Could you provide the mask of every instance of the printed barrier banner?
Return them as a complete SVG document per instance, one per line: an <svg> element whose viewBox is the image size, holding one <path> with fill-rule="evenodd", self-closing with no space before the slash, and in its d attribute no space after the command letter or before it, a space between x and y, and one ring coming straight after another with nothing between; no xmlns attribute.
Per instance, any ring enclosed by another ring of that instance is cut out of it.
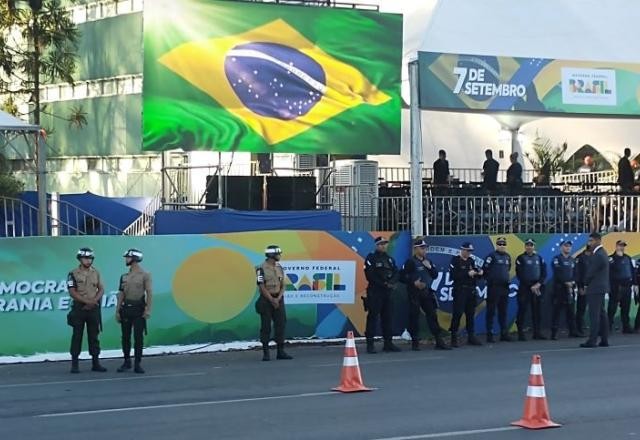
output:
<svg viewBox="0 0 640 440"><path fill-rule="evenodd" d="M402 16L355 9L294 6L206 0L154 0L145 2L144 21L143 150L206 149L275 153L342 154L400 154Z"/></svg>
<svg viewBox="0 0 640 440"><path fill-rule="evenodd" d="M572 115L581 114L640 118L640 64L588 61L572 61L537 58L527 58L419 52L419 65L420 107L426 109L436 109L458 111L478 111L548 113Z"/></svg>
<svg viewBox="0 0 640 440"><path fill-rule="evenodd" d="M74 255L79 247L90 246L96 253L95 266L101 273L105 288L102 310L104 332L101 336L102 349L119 349L120 328L115 319L115 307L119 277L127 270L122 255L128 248L135 247L144 252L143 268L152 274L154 302L146 340L147 346L160 346L257 340L260 321L253 304L258 297L255 269L264 259L264 248L273 243L283 248L282 265L286 273L287 337L310 337L320 333L327 337L341 337L348 329L364 333L365 315L360 298L367 288L363 270L365 256L374 249L374 237L381 234L392 239L388 251L398 260L406 260L410 247L409 233L392 234L298 231L269 231L204 235L123 237L119 236L61 237L41 237L5 239L0 250L0 337L0 356L30 355L38 353L65 353L69 348L71 329L65 323L70 304L66 283L67 273L78 265Z"/></svg>
<svg viewBox="0 0 640 440"><path fill-rule="evenodd" d="M350 329L363 336L366 317L361 300L367 285L363 271L364 259L374 248L374 237L380 235L390 238L389 252L401 267L411 253L410 233L280 231L202 235L124 237L120 236L61 237L39 237L4 239L0 254L0 347L0 356L25 356L41 353L63 353L68 352L71 330L65 323L70 303L66 283L67 273L77 265L75 254L78 248L90 245L96 253L95 267L101 272L105 285L105 294L102 305L104 331L101 336L102 349L119 349L120 329L114 318L119 276L126 271L122 255L127 248L136 247L144 252L143 267L153 275L154 303L152 316L148 323L147 346L168 346L257 340L260 323L253 306L258 296L255 269L264 259L264 247L277 243L283 250L282 265L286 273L287 338L342 338ZM446 237L427 237L429 256L440 272L433 284L440 306L439 314L440 326L449 328L452 306L452 282L449 273L449 263L464 241L471 241L475 248L474 258L480 265L494 249L496 236ZM560 243L568 239L574 242L573 255L583 251L588 235L547 234L534 236L538 251L547 264L549 281L552 273L550 262L559 252ZM407 324L407 295L403 285L399 283L393 297L394 315L394 334L401 335ZM603 244L609 254L614 251L616 241L623 238L628 242L627 253L634 259L640 257L640 234L613 233L604 236ZM476 330L484 334L486 287L482 281L477 290ZM514 260L524 249L525 235L507 235L507 250ZM515 320L517 285L514 267L509 304L509 323ZM551 294L549 285L544 297L543 324L548 325L551 309ZM426 336L426 327L422 321L422 333ZM633 319L638 307L632 306Z"/></svg>

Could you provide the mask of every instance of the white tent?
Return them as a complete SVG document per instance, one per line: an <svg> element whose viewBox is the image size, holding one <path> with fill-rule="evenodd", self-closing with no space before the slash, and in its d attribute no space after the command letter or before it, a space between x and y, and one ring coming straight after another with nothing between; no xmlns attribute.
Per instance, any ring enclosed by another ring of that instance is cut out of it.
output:
<svg viewBox="0 0 640 440"><path fill-rule="evenodd" d="M637 43L640 39L640 3L627 0L488 0L380 0L382 11L404 13L404 51L405 55L403 97L408 103L409 97L406 62L415 58L418 50L423 51L526 57L538 57L574 60L640 62L640 51ZM592 145L605 155L622 152L624 147L630 147L634 156L640 152L640 125L637 120L576 118L542 118L521 125L517 118L499 121L489 115L422 111L422 139L425 166L430 166L440 148L446 148L452 168L478 168L484 159L482 151L488 147L505 152L504 167L511 148L511 141L500 132L507 128L519 128L525 151L537 132L557 143L568 142L570 155L586 143ZM376 156L386 166L406 166L409 159L409 116L406 110L403 115L402 156Z"/></svg>
<svg viewBox="0 0 640 440"><path fill-rule="evenodd" d="M35 125L32 125L17 118L7 113L0 111L0 132L11 132L15 133L34 132L38 132L39 127Z"/></svg>

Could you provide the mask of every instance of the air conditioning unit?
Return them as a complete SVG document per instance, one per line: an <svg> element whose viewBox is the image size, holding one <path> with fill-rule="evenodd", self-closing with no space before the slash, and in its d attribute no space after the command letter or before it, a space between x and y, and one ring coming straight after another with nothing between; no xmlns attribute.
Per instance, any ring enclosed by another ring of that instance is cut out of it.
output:
<svg viewBox="0 0 640 440"><path fill-rule="evenodd" d="M316 168L316 156L312 154L299 154L295 156L294 163L294 167L298 170L312 170Z"/></svg>
<svg viewBox="0 0 640 440"><path fill-rule="evenodd" d="M333 191L332 197L334 209L342 214L344 229L355 230L377 230L378 206L378 165L377 161L359 160L336 161L332 187Z"/></svg>

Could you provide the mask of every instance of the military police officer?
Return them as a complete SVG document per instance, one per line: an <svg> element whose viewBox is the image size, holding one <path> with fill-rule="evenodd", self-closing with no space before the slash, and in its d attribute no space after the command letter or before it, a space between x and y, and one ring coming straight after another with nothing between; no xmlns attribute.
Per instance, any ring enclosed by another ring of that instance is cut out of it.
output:
<svg viewBox="0 0 640 440"><path fill-rule="evenodd" d="M466 319L466 328L468 335L468 344L473 345L483 345L475 335L475 320L476 300L477 294L476 289L477 281L483 274L483 270L477 267L475 261L470 257L475 247L469 242L464 242L461 247L460 255L452 258L450 265L450 271L453 282L453 314L451 324L451 347L459 347L458 336L458 331L461 318L464 312Z"/></svg>
<svg viewBox="0 0 640 440"><path fill-rule="evenodd" d="M635 263L630 256L625 253L626 242L623 240L616 241L616 251L609 257L610 265L610 282L611 288L608 306L608 317L610 329L613 329L614 318L619 304L621 310L620 317L622 325L622 332L627 334L633 332L630 323L630 318L629 316L631 303L632 287L635 283Z"/></svg>
<svg viewBox="0 0 640 440"><path fill-rule="evenodd" d="M263 349L263 361L270 361L269 342L271 338L272 322L274 327L275 339L277 346L277 359L288 360L293 358L284 351L285 336L286 316L284 297L285 286L283 269L279 263L282 252L278 245L269 245L265 251L266 260L257 268L257 283L260 291L260 295L255 305L257 313L261 316L260 338Z"/></svg>
<svg viewBox="0 0 640 440"><path fill-rule="evenodd" d="M566 321L569 331L570 337L577 337L578 335L575 329L575 321L574 308L576 288L575 273L576 262L571 255L572 242L567 240L561 244L561 253L552 259L553 279L553 297L552 328L551 339L556 341L559 327L559 320L561 312L565 310Z"/></svg>
<svg viewBox="0 0 640 440"><path fill-rule="evenodd" d="M496 307L498 311L498 320L501 332L500 341L511 341L508 331L507 314L508 309L510 272L512 264L511 257L506 251L507 240L503 237L499 237L496 242L496 250L486 257L483 267L484 275L487 282L486 319L487 343L494 343L493 330L493 325Z"/></svg>
<svg viewBox="0 0 640 440"><path fill-rule="evenodd" d="M414 255L403 266L403 270L407 279L407 289L409 297L409 323L408 330L412 339L412 349L416 351L420 350L419 337L419 318L421 309L425 313L427 324L431 333L435 339L435 348L445 350L450 349L443 340L442 335L442 330L437 319L437 308L438 306L435 294L431 287L433 280L437 277L438 272L435 266L426 256L427 243L422 239L416 239L414 242Z"/></svg>
<svg viewBox="0 0 640 440"><path fill-rule="evenodd" d="M116 312L116 320L121 323L122 343L122 349L124 357L124 361L117 371L122 372L131 369L130 353L131 349L131 334L133 329L134 343L134 373L143 374L145 370L140 366L143 352L143 340L146 329L146 321L150 316L152 304L152 286L151 275L142 269L140 263L143 258L143 253L137 249L129 249L124 253L125 263L129 268L129 272L124 274L120 278Z"/></svg>
<svg viewBox="0 0 640 440"><path fill-rule="evenodd" d="M383 350L389 352L396 352L401 350L392 343L392 300L391 296L394 288L394 283L398 274L397 266L393 258L387 254L386 249L388 241L382 237L375 238L376 251L368 255L365 260L364 273L368 282L367 295L364 299L365 309L368 313L367 315L366 328L367 352L372 354L376 352L374 344L374 339L377 329L378 321L381 320L381 324L384 343Z"/></svg>
<svg viewBox="0 0 640 440"><path fill-rule="evenodd" d="M580 337L584 336L584 329L585 331L584 321L587 305L587 299L585 293L585 279L588 269L589 258L591 255L591 249L588 244L583 251L576 258L576 283L578 290L578 294L576 304L576 325L575 323L576 332Z"/></svg>
<svg viewBox="0 0 640 440"><path fill-rule="evenodd" d="M532 310L533 339L546 339L541 332L541 310L542 296L547 273L546 270L546 265L542 257L535 252L535 241L531 239L527 239L525 243L525 252L517 257L516 262L516 274L519 281L517 322L518 332L518 338L521 342L526 340L524 330L525 318L530 305Z"/></svg>
<svg viewBox="0 0 640 440"><path fill-rule="evenodd" d="M85 247L78 250L76 257L80 263L78 267L69 272L67 279L67 286L71 297L73 301L71 309L67 316L67 324L73 328L70 351L72 360L70 373L79 373L79 361L85 324L87 329L89 353L92 357L92 371L103 372L108 371L99 363L100 346L98 336L101 329L101 300L104 293L104 289L99 272L92 266L95 256L93 250Z"/></svg>

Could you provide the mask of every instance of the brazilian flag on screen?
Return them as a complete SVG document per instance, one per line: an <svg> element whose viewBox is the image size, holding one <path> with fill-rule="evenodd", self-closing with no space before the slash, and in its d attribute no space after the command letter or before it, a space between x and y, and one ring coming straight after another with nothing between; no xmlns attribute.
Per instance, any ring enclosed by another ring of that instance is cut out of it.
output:
<svg viewBox="0 0 640 440"><path fill-rule="evenodd" d="M398 154L400 150L400 93L402 46L402 19L400 15L361 10L251 3L235 1L185 0L151 0L145 2L144 23L143 149L150 150L186 149L323 154Z"/></svg>

